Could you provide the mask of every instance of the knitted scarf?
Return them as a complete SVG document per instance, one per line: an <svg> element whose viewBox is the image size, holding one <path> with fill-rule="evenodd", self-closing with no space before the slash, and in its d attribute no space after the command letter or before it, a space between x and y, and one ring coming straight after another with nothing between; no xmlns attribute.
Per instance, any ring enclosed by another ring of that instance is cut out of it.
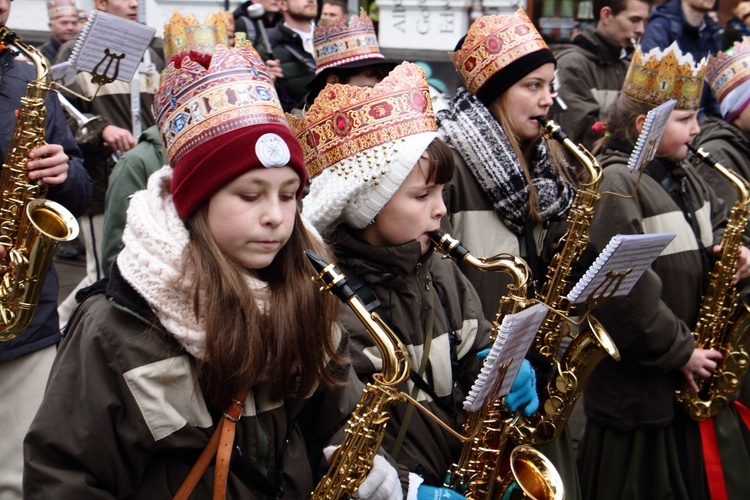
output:
<svg viewBox="0 0 750 500"><path fill-rule="evenodd" d="M523 172L523 168L501 126L488 109L462 86L453 101L450 109L437 112L439 130L445 142L458 151L487 195L500 219L516 234L522 234L528 213L529 187ZM548 154L546 139L542 139L537 144L531 165L531 176L537 195L540 212L543 220L559 219L566 215L575 197L575 190L558 172Z"/></svg>
<svg viewBox="0 0 750 500"><path fill-rule="evenodd" d="M199 359L205 359L205 318L197 317L193 308L194 277L190 269L186 269L182 262L183 252L189 241L189 233L176 211L170 192L172 167L166 166L149 177L147 189L133 194L127 213L127 219L122 238L124 247L117 257L117 263L123 277L150 305L163 327L177 339L187 352ZM247 273L245 280L255 295L257 304L264 310L268 285Z"/></svg>

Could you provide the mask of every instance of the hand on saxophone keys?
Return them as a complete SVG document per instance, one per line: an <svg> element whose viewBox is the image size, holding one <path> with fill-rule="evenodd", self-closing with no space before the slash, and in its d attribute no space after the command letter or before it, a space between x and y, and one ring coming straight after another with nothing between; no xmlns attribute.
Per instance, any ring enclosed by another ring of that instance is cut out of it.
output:
<svg viewBox="0 0 750 500"><path fill-rule="evenodd" d="M737 284L741 280L750 277L750 249L744 246L740 246L740 253L736 265L736 269L733 284ZM720 253L722 248L720 244L713 247L713 251L716 255Z"/></svg>
<svg viewBox="0 0 750 500"><path fill-rule="evenodd" d="M68 178L68 162L69 158L65 153L61 145L53 144L45 144L36 148L29 152L29 160L26 165L29 179L34 180L39 180L44 183L50 185L62 184Z"/></svg>
<svg viewBox="0 0 750 500"><path fill-rule="evenodd" d="M709 378L717 366L718 361L723 357L720 352L712 349L707 349L695 348L688 361L680 370L689 384L696 393L700 392L700 388L696 382L696 377L703 378Z"/></svg>

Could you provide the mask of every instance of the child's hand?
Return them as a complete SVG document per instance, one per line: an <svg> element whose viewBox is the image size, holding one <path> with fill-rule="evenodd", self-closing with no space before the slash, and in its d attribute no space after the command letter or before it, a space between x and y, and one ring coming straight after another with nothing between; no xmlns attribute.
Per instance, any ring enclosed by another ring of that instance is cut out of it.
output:
<svg viewBox="0 0 750 500"><path fill-rule="evenodd" d="M705 378L710 377L717 365L718 360L722 359L722 354L714 350L701 349L695 348L688 361L680 370L695 392L699 392L700 389L695 381L695 377Z"/></svg>
<svg viewBox="0 0 750 500"><path fill-rule="evenodd" d="M739 255L737 262L735 275L733 281L734 284L743 279L750 277L750 249L744 246L740 247ZM722 247L716 244L713 248L714 253L719 253Z"/></svg>
<svg viewBox="0 0 750 500"><path fill-rule="evenodd" d="M519 407L523 407L525 416L530 416L539 408L539 399L536 390L536 376L533 368L528 360L524 359L520 368L513 382L509 394L505 396L505 404L512 412L516 411Z"/></svg>

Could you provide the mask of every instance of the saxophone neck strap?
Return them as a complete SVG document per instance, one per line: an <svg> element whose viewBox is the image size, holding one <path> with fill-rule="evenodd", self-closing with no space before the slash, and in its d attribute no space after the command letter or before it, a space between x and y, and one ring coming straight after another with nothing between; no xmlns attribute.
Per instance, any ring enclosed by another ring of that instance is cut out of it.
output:
<svg viewBox="0 0 750 500"><path fill-rule="evenodd" d="M214 487L213 500L222 500L226 499L226 487L234 440L236 424L241 416L248 390L244 388L231 403L223 415L211 438L193 467L173 498L177 500L187 500L203 476L210 463L215 459Z"/></svg>

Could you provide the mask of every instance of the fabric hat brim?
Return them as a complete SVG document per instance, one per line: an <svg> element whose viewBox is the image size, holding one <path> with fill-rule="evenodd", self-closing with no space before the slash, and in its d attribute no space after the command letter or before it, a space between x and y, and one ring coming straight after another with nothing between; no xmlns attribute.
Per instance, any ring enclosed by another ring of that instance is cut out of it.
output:
<svg viewBox="0 0 750 500"><path fill-rule="evenodd" d="M339 69L352 69L368 67L373 67L383 65L388 67L389 72L402 62L390 59L366 59L364 60L360 60L325 68L311 78L309 82L306 85L306 89L311 90L317 88L322 89L325 85L325 81L328 75Z"/></svg>

